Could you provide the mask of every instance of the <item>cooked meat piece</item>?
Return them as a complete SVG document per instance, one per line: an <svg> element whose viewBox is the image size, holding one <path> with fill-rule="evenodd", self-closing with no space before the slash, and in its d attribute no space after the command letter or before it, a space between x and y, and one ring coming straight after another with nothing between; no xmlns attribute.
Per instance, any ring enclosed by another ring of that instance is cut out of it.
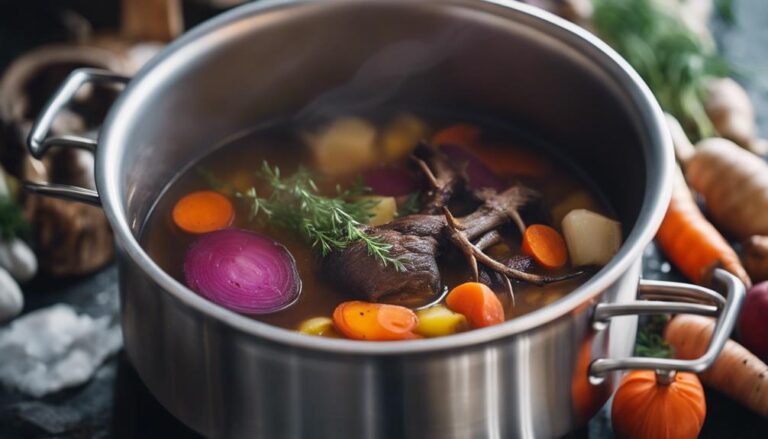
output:
<svg viewBox="0 0 768 439"><path fill-rule="evenodd" d="M368 255L365 244L358 240L342 251L331 253L324 261L325 271L339 287L349 294L373 301L377 301L384 296L403 293L421 293L438 291L440 284L440 275L436 259L438 248L438 241L431 235L422 236L403 233L398 230L381 230L371 231L393 246L389 255L404 260L406 271L397 271L391 264L385 267L375 258Z"/></svg>
<svg viewBox="0 0 768 439"><path fill-rule="evenodd" d="M419 165L424 173L430 181L430 185L431 189L426 192L422 204L421 214L441 215L443 208L460 188L464 181L464 177L450 162L446 156L435 148L422 142L417 148L415 152Z"/></svg>
<svg viewBox="0 0 768 439"><path fill-rule="evenodd" d="M391 294L422 294L426 291L437 292L441 286L441 282L437 259L441 245L450 245L445 215L435 215L415 214L403 217L381 226L369 228L369 233L377 235L384 241L391 245L390 255L404 261L406 270L398 271L390 265L385 267L375 258L368 255L365 244L358 241L343 250L334 252L324 259L324 271L341 288L349 294L374 301ZM466 226L463 231L471 240L509 221L509 213L518 208L530 198L530 193L526 188L514 186L501 193L488 196L484 204L473 213L463 218L462 223Z"/></svg>

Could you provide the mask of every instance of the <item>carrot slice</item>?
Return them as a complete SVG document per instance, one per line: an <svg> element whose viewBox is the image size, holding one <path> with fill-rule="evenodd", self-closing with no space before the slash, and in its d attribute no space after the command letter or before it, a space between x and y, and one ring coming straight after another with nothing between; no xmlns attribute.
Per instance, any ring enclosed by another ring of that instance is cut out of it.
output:
<svg viewBox="0 0 768 439"><path fill-rule="evenodd" d="M179 200L174 207L172 213L172 217L174 222L178 227L187 232L197 234L205 233L227 227L234 221L234 209L232 204L228 198L217 192L208 190L190 193Z"/></svg>
<svg viewBox="0 0 768 439"><path fill-rule="evenodd" d="M455 145L467 147L473 147L479 143L481 131L477 126L465 123L460 123L445 128L437 132L431 139L431 143L436 146L445 145Z"/></svg>
<svg viewBox="0 0 768 439"><path fill-rule="evenodd" d="M500 144L484 144L476 147L473 151L492 171L499 175L506 176L511 175L519 177L543 177L551 174L554 170L552 162L534 151L515 146Z"/></svg>
<svg viewBox="0 0 768 439"><path fill-rule="evenodd" d="M546 268L555 269L560 268L565 265L567 258L567 248L563 238L556 230L551 227L540 224L534 224L526 228L523 238L522 252L534 258L535 261Z"/></svg>
<svg viewBox="0 0 768 439"><path fill-rule="evenodd" d="M483 284L474 282L466 282L452 289L446 297L446 305L453 311L463 314L467 319L472 327L477 328L495 325L504 322L505 318L502 304L494 292L487 286Z"/></svg>
<svg viewBox="0 0 768 439"><path fill-rule="evenodd" d="M336 328L346 337L359 340L382 341L389 341L421 338L413 332L419 322L414 312L407 308L394 305L372 303L360 301L351 301L339 304L333 314L333 321Z"/></svg>

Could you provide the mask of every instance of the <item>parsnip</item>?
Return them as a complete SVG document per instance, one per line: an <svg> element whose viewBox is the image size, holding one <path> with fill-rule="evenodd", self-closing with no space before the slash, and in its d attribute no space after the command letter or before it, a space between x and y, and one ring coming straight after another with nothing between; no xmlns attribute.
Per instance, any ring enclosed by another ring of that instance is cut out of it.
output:
<svg viewBox="0 0 768 439"><path fill-rule="evenodd" d="M768 366L742 346L729 339L714 364L708 369L699 375L704 384L712 387L729 396L764 417L768 417ZM674 348L675 356L682 359L692 359L697 358L704 354L712 335L715 324L713 319L701 316L681 314L671 320L665 330L664 339Z"/></svg>
<svg viewBox="0 0 768 439"><path fill-rule="evenodd" d="M768 235L768 164L755 155L739 147L731 141L720 138L709 138L698 143L695 154L685 163L685 175L689 185L704 198L708 211L716 223L732 235L741 239L754 235Z"/></svg>
<svg viewBox="0 0 768 439"><path fill-rule="evenodd" d="M768 236L756 236L749 237L742 245L742 258L744 266L752 280L756 283L768 280Z"/></svg>
<svg viewBox="0 0 768 439"><path fill-rule="evenodd" d="M751 145L756 136L755 115L753 106L747 93L744 88L731 78L717 78L710 81L706 86L707 97L705 103L706 112L719 134L723 137L731 140L744 147Z"/></svg>
<svg viewBox="0 0 768 439"><path fill-rule="evenodd" d="M585 209L575 209L566 215L562 222L562 228L571 261L574 266L593 265L606 265L618 251L622 241L621 226L618 222L604 216Z"/></svg>

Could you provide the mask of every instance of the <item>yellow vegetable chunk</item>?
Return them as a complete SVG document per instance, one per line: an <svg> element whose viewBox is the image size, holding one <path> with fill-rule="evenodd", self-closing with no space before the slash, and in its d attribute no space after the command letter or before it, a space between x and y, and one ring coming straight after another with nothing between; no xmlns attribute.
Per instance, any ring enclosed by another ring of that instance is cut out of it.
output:
<svg viewBox="0 0 768 439"><path fill-rule="evenodd" d="M622 236L620 223L597 213L584 209L575 209L568 213L562 221L562 228L572 264L576 266L593 265L606 265L618 251L622 242Z"/></svg>
<svg viewBox="0 0 768 439"><path fill-rule="evenodd" d="M416 312L419 322L414 332L425 337L436 337L450 335L468 329L467 321L464 315L455 312L442 305L436 305L434 306L420 310Z"/></svg>
<svg viewBox="0 0 768 439"><path fill-rule="evenodd" d="M333 325L332 319L327 317L315 317L306 320L300 323L297 329L300 332L304 334L316 336L322 336L335 338L339 337Z"/></svg>
<svg viewBox="0 0 768 439"><path fill-rule="evenodd" d="M373 196L364 196L359 199L375 201L377 203L370 210L373 216L368 220L367 225L376 226L391 222L397 214L397 205L395 197Z"/></svg>
<svg viewBox="0 0 768 439"><path fill-rule="evenodd" d="M373 165L377 160L376 138L377 134L375 127L364 119L356 117L347 117L338 119L319 133L304 136L314 154L315 161L319 169L324 173L330 176L335 176L354 173Z"/></svg>
<svg viewBox="0 0 768 439"><path fill-rule="evenodd" d="M402 114L393 120L388 126L382 134L380 142L385 158L390 161L398 160L408 155L415 148L419 141L426 138L428 134L428 127L421 119L409 114Z"/></svg>

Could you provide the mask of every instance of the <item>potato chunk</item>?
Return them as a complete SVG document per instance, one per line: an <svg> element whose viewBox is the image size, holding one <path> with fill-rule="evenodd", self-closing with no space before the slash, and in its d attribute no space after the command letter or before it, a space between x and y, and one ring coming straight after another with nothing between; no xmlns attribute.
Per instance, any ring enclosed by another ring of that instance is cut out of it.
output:
<svg viewBox="0 0 768 439"><path fill-rule="evenodd" d="M586 209L575 209L568 213L562 221L562 228L568 249L571 261L574 266L595 265L606 265L618 251L622 242L621 223Z"/></svg>
<svg viewBox="0 0 768 439"><path fill-rule="evenodd" d="M383 132L381 138L381 146L387 160L393 161L401 159L411 153L419 141L427 137L428 133L427 125L420 119L410 114L402 114L393 120Z"/></svg>
<svg viewBox="0 0 768 439"><path fill-rule="evenodd" d="M316 164L321 171L330 176L335 176L349 174L360 171L372 165L377 161L378 153L376 146L376 139L377 133L375 127L366 120L356 117L347 117L338 119L318 133L305 136L306 140L314 154Z"/></svg>
<svg viewBox="0 0 768 439"><path fill-rule="evenodd" d="M330 337L334 338L339 337L333 325L332 319L325 317L315 317L303 321L299 325L297 329L301 333L309 335Z"/></svg>
<svg viewBox="0 0 768 439"><path fill-rule="evenodd" d="M367 222L368 225L373 226L377 226L391 222L397 214L397 205L395 197L373 196L364 196L359 198L365 200L370 200L377 203L370 209L372 216Z"/></svg>
<svg viewBox="0 0 768 439"><path fill-rule="evenodd" d="M467 321L464 315L454 312L442 305L436 305L416 312L419 321L415 331L418 334L427 337L434 337L450 335L467 329Z"/></svg>

